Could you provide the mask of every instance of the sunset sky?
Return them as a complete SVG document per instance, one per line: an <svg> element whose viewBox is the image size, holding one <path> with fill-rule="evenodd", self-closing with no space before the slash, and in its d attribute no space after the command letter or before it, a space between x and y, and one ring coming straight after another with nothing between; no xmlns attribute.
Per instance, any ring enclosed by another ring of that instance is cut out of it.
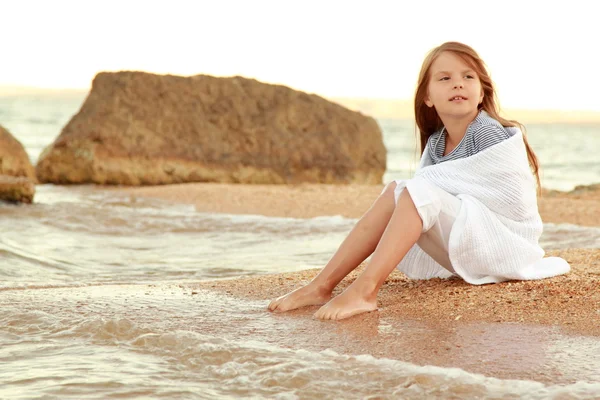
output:
<svg viewBox="0 0 600 400"><path fill-rule="evenodd" d="M283 0L139 1L135 0L71 1L7 1L1 0L0 85L54 88L89 88L92 79L98 71L135 70L183 75L206 74L221 76L240 75L330 97L355 97L408 99L412 97L419 68L426 52L443 41L458 40L473 46L486 61L498 88L502 107L600 111L600 76L597 51L600 34L598 16L593 2L574 0L555 6L552 2L530 1L393 1Z"/></svg>

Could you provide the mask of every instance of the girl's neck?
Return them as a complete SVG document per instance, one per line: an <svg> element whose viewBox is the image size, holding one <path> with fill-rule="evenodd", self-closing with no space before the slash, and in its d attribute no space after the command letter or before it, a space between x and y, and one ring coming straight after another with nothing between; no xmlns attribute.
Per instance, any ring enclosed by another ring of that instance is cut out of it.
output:
<svg viewBox="0 0 600 400"><path fill-rule="evenodd" d="M465 117L459 118L443 118L440 116L444 125L447 136L447 141L452 144L457 145L461 141L465 134L468 127L478 115L479 111L476 111L473 115L469 115Z"/></svg>

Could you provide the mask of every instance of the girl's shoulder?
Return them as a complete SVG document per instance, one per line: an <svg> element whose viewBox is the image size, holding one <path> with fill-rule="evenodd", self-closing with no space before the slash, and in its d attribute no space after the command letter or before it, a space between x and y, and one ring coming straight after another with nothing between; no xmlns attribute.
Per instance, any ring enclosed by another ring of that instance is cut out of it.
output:
<svg viewBox="0 0 600 400"><path fill-rule="evenodd" d="M482 110L477 116L470 128L474 146L477 152L485 149L501 142L509 138L515 134L516 130L513 128L504 127L500 122L490 116L484 111Z"/></svg>
<svg viewBox="0 0 600 400"><path fill-rule="evenodd" d="M435 132L428 137L427 142L428 145L436 143L440 138L441 137L443 132L444 132L444 128L441 129Z"/></svg>

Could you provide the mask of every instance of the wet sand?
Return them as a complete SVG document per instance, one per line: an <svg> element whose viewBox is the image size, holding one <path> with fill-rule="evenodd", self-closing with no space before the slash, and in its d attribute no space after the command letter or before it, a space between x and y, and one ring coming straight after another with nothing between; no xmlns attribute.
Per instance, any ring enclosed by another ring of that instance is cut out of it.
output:
<svg viewBox="0 0 600 400"><path fill-rule="evenodd" d="M339 215L350 218L359 218L367 210L383 189L384 185L324 185L312 184L290 185L247 185L204 183L190 183L186 184L144 187L108 188L128 193L133 196L153 197L175 202L194 204L198 211L238 214L254 214L270 216L301 218L309 218L326 215ZM555 223L569 223L584 226L600 226L600 185L595 185L569 192L543 190L538 202L540 213L544 222Z"/></svg>
<svg viewBox="0 0 600 400"><path fill-rule="evenodd" d="M543 388L531 382L514 387L514 382L500 382L462 373L455 368L500 379L525 379L550 385L593 384L600 390L600 341L597 336L585 336L566 333L556 326L521 323L471 321L466 313L463 318L435 319L434 301L464 299L467 294L459 284L443 285L434 282L431 288L444 294L436 298L426 293L428 286L411 287L395 277L384 287L381 299L382 309L337 322L317 320L311 317L315 307L279 314L267 312L264 297L289 288L314 274L309 272L217 282L96 285L80 287L13 288L0 291L5 306L0 313L14 345L21 346L21 353L12 346L19 359L30 359L26 380L44 379L43 383L66 375L70 382L96 348L102 356L80 381L79 389L95 393L111 387L93 383L100 373L102 382L112 379L121 385L119 376L140 374L154 385L152 393L165 391L176 382L183 382L186 388L205 389L207 381L234 392L230 397L268 393L259 397L271 398L278 391L305 387L310 382L323 382L323 387L307 397L344 398L343 388L351 387L357 399L384 393L396 398L532 398L563 398L552 395L568 392L577 388ZM62 354L77 354L77 362L66 362ZM418 313L416 297L428 298ZM375 360L368 356L358 363L351 356L366 355L385 360ZM29 336L15 345L14 334ZM55 361L47 351L48 346L59 355ZM253 392L247 393L249 380L256 382ZM531 390L546 392L544 396L532 396ZM452 368L440 370L419 365ZM402 299L409 292L415 299ZM147 360L140 366L139 355ZM37 359L32 353L44 354Z"/></svg>
<svg viewBox="0 0 600 400"><path fill-rule="evenodd" d="M548 252L548 255L563 257L570 262L572 270L569 274L543 280L529 281L516 281L485 285L471 285L458 278L421 280L411 280L398 271L393 272L382 287L378 299L379 309L376 313L381 317L403 320L415 320L444 325L458 323L480 322L497 323L519 323L560 327L566 333L600 336L600 249L571 249ZM309 282L318 272L318 268L304 271L274 275L256 276L227 280L198 283L195 287L229 294L236 297L257 300L275 298ZM339 293L352 282L364 267L364 264L351 274L336 288L334 295ZM319 307L307 307L311 316Z"/></svg>

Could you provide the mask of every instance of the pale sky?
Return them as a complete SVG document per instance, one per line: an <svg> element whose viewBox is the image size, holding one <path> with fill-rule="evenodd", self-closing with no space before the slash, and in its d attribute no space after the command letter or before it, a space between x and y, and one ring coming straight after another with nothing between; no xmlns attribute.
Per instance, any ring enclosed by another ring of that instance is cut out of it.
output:
<svg viewBox="0 0 600 400"><path fill-rule="evenodd" d="M0 0L0 85L28 86L50 88L89 88L94 75L100 71L135 70L182 75L206 74L218 76L240 75L329 97L357 97L411 99L423 57L433 47L449 40L463 41L475 48L487 64L498 89L502 107L600 111L600 22L594 1L573 0L557 2L524 0L490 1L456 0L452 1L334 0L207 0L189 1L88 0Z"/></svg>

